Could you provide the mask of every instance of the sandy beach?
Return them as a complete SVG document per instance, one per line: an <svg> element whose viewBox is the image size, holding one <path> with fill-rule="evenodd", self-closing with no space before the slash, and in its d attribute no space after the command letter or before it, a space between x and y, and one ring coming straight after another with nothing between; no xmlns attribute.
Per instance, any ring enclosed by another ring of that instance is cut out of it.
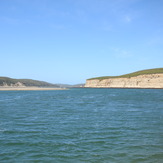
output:
<svg viewBox="0 0 163 163"><path fill-rule="evenodd" d="M0 87L0 91L10 91L14 90L12 91L19 90L24 90L22 91L27 90L66 90L66 88L52 88L38 87Z"/></svg>

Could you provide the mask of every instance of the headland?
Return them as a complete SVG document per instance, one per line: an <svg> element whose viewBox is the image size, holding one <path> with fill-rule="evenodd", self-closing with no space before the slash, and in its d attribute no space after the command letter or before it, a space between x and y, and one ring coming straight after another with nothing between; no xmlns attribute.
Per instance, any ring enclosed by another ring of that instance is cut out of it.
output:
<svg viewBox="0 0 163 163"><path fill-rule="evenodd" d="M119 76L107 76L94 78L88 79L86 81L85 87L90 88L88 87L95 88L154 88L163 89L163 68L158 68L154 69L151 69L139 71L132 73Z"/></svg>

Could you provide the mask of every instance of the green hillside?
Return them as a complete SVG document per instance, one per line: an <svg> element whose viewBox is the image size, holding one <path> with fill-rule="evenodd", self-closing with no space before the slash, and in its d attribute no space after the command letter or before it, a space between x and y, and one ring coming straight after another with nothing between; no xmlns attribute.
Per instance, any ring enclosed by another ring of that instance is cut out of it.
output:
<svg viewBox="0 0 163 163"><path fill-rule="evenodd" d="M140 75L151 74L163 73L163 68L154 68L156 69L151 69L143 70L131 73L118 76L107 76L92 78L91 78L87 80L97 79L101 80L111 78L126 78L135 77Z"/></svg>
<svg viewBox="0 0 163 163"><path fill-rule="evenodd" d="M26 86L30 86L45 87L58 87L58 85L49 83L42 81L35 80L29 79L16 79L5 77L0 77L0 86L3 86L3 83L7 83L7 85L16 84L18 82L22 83Z"/></svg>

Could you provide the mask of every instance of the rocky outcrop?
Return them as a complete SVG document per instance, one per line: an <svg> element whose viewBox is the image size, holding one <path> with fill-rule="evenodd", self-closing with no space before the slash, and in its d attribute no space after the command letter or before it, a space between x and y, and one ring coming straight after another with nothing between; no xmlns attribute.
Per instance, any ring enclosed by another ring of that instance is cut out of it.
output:
<svg viewBox="0 0 163 163"><path fill-rule="evenodd" d="M0 86L3 87L26 87L23 83L19 82L12 84L14 83L8 84L6 82L2 82L4 83Z"/></svg>
<svg viewBox="0 0 163 163"><path fill-rule="evenodd" d="M88 79L86 82L85 87L102 88L163 88L163 73L159 73L161 74L152 74L140 75L135 77L125 78L117 78L99 79Z"/></svg>

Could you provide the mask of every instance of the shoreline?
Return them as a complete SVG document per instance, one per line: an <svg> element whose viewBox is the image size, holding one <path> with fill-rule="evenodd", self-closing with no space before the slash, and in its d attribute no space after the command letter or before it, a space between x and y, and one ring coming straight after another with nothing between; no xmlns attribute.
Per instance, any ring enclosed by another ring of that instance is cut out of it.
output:
<svg viewBox="0 0 163 163"><path fill-rule="evenodd" d="M48 88L44 87L0 87L0 91L13 91L11 90L16 91L22 90L23 91L28 90L26 91L30 90L28 91L33 90L67 90L67 88L50 88L46 87Z"/></svg>
<svg viewBox="0 0 163 163"><path fill-rule="evenodd" d="M83 88L97 89L163 89L161 86L161 88L153 87L85 87Z"/></svg>

